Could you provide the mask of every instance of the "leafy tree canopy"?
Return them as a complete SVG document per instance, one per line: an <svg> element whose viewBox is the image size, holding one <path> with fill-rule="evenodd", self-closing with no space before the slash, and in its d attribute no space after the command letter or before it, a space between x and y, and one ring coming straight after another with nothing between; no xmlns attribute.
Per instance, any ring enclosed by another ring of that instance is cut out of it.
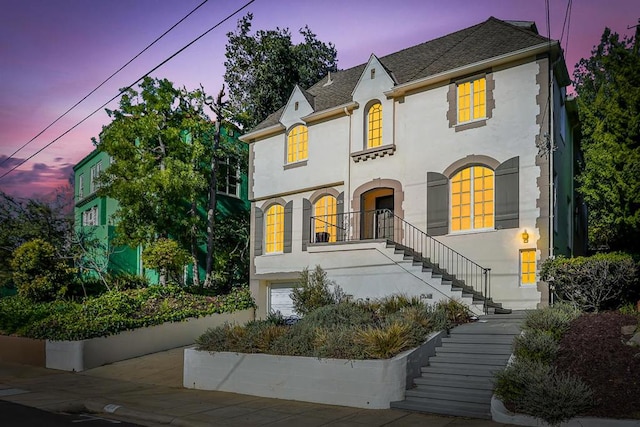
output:
<svg viewBox="0 0 640 427"><path fill-rule="evenodd" d="M583 195L589 211L589 235L591 247L608 247L614 250L637 250L640 233L640 58L638 51L637 37L619 39L619 35L606 27L598 46L594 47L590 58L580 60L576 67L574 78L582 127L585 168L579 177L580 191Z"/></svg>
<svg viewBox="0 0 640 427"><path fill-rule="evenodd" d="M285 104L295 85L306 88L317 82L329 72L337 69L337 52L333 44L319 41L314 33L306 26L299 31L305 41L296 45L292 43L291 34L288 28L271 30L260 30L250 35L253 14L249 13L238 21L236 32L229 32L226 48L225 74L224 78L229 88L230 101L228 107L237 123L246 131L254 127L272 113Z"/></svg>
<svg viewBox="0 0 640 427"><path fill-rule="evenodd" d="M64 188L57 191L55 201L46 201L34 199L24 200L17 199L0 191L0 286L11 284L11 267L9 262L15 249L25 243L34 239L39 238L52 244L60 257L66 257L70 249L67 238L72 231L73 220L70 207L73 193Z"/></svg>

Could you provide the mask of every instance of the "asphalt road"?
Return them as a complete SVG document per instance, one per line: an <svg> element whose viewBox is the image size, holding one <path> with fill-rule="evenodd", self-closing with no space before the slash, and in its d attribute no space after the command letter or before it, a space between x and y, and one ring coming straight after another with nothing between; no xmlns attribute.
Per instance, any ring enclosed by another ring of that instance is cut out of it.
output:
<svg viewBox="0 0 640 427"><path fill-rule="evenodd" d="M87 427L134 427L138 425L100 417L96 415L88 414L60 414L47 412L42 410L0 400L0 426L5 427L60 427L64 426Z"/></svg>

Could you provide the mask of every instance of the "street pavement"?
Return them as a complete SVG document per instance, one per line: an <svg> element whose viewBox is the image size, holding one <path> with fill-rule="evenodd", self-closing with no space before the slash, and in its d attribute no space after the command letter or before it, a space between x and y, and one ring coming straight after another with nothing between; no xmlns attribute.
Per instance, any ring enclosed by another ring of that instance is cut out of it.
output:
<svg viewBox="0 0 640 427"><path fill-rule="evenodd" d="M258 397L231 393L185 389L182 386L183 360L183 347L132 359L77 373L14 364L0 363L0 400L11 402L55 413L93 413L102 418L126 421L145 426L296 426L375 426L486 427L504 425L493 421L415 413L392 409L373 410ZM0 426L24 425L7 423L3 416Z"/></svg>

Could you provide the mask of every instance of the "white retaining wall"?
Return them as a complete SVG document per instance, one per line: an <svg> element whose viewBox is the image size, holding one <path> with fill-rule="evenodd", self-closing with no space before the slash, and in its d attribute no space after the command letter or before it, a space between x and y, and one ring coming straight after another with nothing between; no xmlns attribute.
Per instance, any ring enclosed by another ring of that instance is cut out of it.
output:
<svg viewBox="0 0 640 427"><path fill-rule="evenodd" d="M439 332L431 335L428 341L420 347L406 351L390 359L382 360L362 360L322 359L307 357L199 351L194 348L185 349L183 384L185 388L231 392L266 397L374 409L390 408L390 402L404 399L404 392L411 379L408 377L420 363L416 358L423 358L422 363L426 362L426 356L435 354L435 347L443 334Z"/></svg>
<svg viewBox="0 0 640 427"><path fill-rule="evenodd" d="M46 340L46 368L77 372L115 362L156 352L193 344L196 338L203 334L207 329L221 325L227 322L243 324L254 318L254 309L250 309L232 313L216 314L204 317L190 319L179 322L170 322L154 326L122 332L115 335L77 341L56 341Z"/></svg>

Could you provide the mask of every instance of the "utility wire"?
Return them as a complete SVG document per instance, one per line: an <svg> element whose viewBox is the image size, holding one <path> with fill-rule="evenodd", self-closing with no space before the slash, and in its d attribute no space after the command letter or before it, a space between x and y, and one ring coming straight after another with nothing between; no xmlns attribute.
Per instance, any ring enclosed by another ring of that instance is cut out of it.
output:
<svg viewBox="0 0 640 427"><path fill-rule="evenodd" d="M26 158L9 170L0 176L0 180L15 170L20 166L47 148L81 124L103 108L118 97L133 87L137 83L181 53L209 33L224 23L254 2L256 0L251 0L233 12L183 47L156 66L125 88L120 90L120 92L99 107L63 133L53 140Z"/></svg>
<svg viewBox="0 0 640 427"><path fill-rule="evenodd" d="M76 107L90 96L136 59L186 19L195 12L209 0L205 0L157 38L112 74L96 87L57 118L36 135L15 151L10 155L0 162L0 167L16 155L20 151L31 143Z"/></svg>

